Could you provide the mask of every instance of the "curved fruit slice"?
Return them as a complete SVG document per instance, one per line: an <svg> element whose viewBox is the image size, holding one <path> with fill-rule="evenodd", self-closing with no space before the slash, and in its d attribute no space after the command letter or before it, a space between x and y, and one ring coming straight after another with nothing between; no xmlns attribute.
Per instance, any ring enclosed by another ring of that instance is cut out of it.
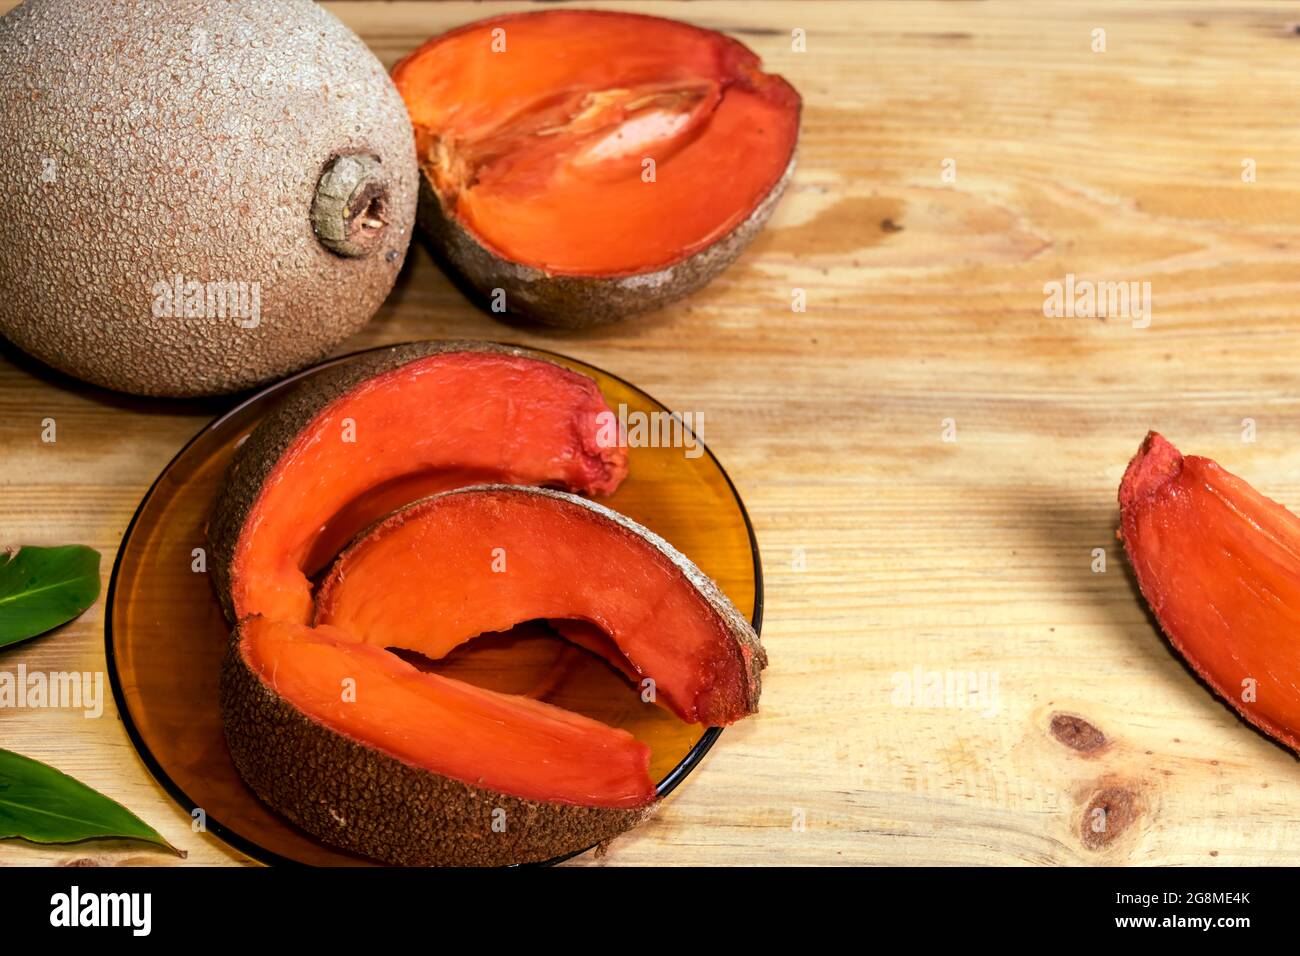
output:
<svg viewBox="0 0 1300 956"><path fill-rule="evenodd" d="M641 676L625 655L620 650L617 644L598 626L588 621L569 619L553 619L546 622L550 628L572 644L584 649L605 660L628 679L634 683L638 682Z"/></svg>
<svg viewBox="0 0 1300 956"><path fill-rule="evenodd" d="M1250 723L1295 750L1300 750L1300 518L1206 458L1182 455L1159 434L1151 432L1129 465L1120 487L1121 536L1143 594L1173 646L1194 670Z"/></svg>
<svg viewBox="0 0 1300 956"><path fill-rule="evenodd" d="M740 253L768 219L792 172L801 104L799 94L779 76L764 74L754 52L720 33L659 17L579 10L558 10L510 15L476 22L434 38L397 65L392 77L411 114L423 176L420 222L452 261L482 293L504 288L509 308L550 324L583 326L658 307L707 283Z"/></svg>
<svg viewBox="0 0 1300 956"><path fill-rule="evenodd" d="M337 626L370 645L409 649L435 659L482 632L506 630L519 622L537 618L568 618L597 624L640 678L653 678L656 696L683 720L722 726L756 711L765 656L756 634L740 613L698 568L659 537L625 517L593 503L556 491L505 486L483 486L444 493L408 506L378 524L341 555L318 592L316 623Z"/></svg>
<svg viewBox="0 0 1300 956"><path fill-rule="evenodd" d="M643 820L651 811L657 793L648 775L649 749L626 732L530 698L502 694L420 671L383 649L359 643L335 628L312 628L253 617L240 624L223 668L221 696L227 743L241 776L265 802L314 835L349 850L398 865L491 865L551 859L609 839Z"/></svg>
<svg viewBox="0 0 1300 956"><path fill-rule="evenodd" d="M516 349L485 344L428 342L388 349L313 378L256 429L234 456L208 532L218 593L232 622L257 613L279 620L309 623L313 614L309 578L351 536L394 507L446 488L484 480L558 485L581 493L610 494L627 472L626 450L602 439L602 413L611 414L594 380Z"/></svg>

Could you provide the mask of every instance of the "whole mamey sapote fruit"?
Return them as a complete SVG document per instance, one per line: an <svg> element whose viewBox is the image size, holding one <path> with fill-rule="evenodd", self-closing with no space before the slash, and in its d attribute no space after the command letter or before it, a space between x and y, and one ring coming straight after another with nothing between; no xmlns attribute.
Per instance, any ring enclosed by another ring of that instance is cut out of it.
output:
<svg viewBox="0 0 1300 956"><path fill-rule="evenodd" d="M665 305L707 283L740 254L767 221L793 170L801 103L798 93L781 77L763 73L758 57L742 44L719 33L659 17L579 9L508 15L476 22L432 39L396 66L393 76L414 121L422 178L419 221L448 260L497 306L554 325L582 327Z"/></svg>
<svg viewBox="0 0 1300 956"><path fill-rule="evenodd" d="M307 0L267 0L245 3L169 0L165 3L114 3L107 0L30 0L0 19L0 193L6 197L0 223L0 333L45 362L98 385L141 394L182 396L239 390L311 363L366 323L392 287L409 242L418 191L412 132L404 107L378 60L333 15Z"/></svg>

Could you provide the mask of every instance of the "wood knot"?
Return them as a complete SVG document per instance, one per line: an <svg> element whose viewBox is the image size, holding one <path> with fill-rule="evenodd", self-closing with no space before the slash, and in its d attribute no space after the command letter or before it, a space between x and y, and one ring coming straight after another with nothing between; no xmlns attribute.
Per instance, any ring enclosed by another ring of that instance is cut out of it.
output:
<svg viewBox="0 0 1300 956"><path fill-rule="evenodd" d="M1107 745L1107 739L1102 731L1088 721L1075 715L1063 713L1054 713L1050 720L1050 732L1059 742L1073 750L1086 754L1095 754Z"/></svg>
<svg viewBox="0 0 1300 956"><path fill-rule="evenodd" d="M1110 845L1137 820L1140 814L1140 802L1136 792L1121 786L1106 786L1094 794L1086 805L1080 829L1081 840L1085 847L1091 850L1102 850Z"/></svg>

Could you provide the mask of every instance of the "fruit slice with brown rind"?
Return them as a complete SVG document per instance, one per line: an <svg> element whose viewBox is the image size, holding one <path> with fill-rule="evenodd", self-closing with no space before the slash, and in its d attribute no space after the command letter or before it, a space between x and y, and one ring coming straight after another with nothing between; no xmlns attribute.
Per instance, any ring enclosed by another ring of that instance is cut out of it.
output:
<svg viewBox="0 0 1300 956"><path fill-rule="evenodd" d="M235 454L208 530L217 591L232 622L257 613L279 620L309 623L313 614L309 576L329 560L350 537L393 508L437 491L481 481L555 485L586 494L611 494L627 472L626 449L606 437L610 411L594 380L518 349L479 343L426 341L373 353L310 379L260 425Z"/></svg>
<svg viewBox="0 0 1300 956"><path fill-rule="evenodd" d="M530 698L503 694L421 671L380 648L358 643L343 631L250 618L238 626L223 669L221 696L227 743L240 775L266 803L320 839L353 852L398 865L495 865L552 859L607 840L642 821L652 811L656 791L648 775L649 749L625 732Z"/></svg>
<svg viewBox="0 0 1300 956"><path fill-rule="evenodd" d="M316 623L335 626L374 646L403 648L436 660L472 637L538 618L580 620L596 625L609 641L594 650L610 659L616 651L624 672L653 682L654 696L685 721L723 726L756 711L765 654L751 626L711 580L661 538L622 515L588 501L548 489L487 485L445 493L405 507L377 525L341 554L317 593Z"/></svg>

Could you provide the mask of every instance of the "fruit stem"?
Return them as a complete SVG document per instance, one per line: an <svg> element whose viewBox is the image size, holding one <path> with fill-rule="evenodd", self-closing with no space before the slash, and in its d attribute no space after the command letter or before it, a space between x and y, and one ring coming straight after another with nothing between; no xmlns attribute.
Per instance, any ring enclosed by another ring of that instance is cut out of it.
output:
<svg viewBox="0 0 1300 956"><path fill-rule="evenodd" d="M334 156L324 167L318 181L311 209L311 222L319 241L330 251L344 257L362 257L371 254L378 246L387 227L386 210L389 192L380 161L376 156L361 154Z"/></svg>

